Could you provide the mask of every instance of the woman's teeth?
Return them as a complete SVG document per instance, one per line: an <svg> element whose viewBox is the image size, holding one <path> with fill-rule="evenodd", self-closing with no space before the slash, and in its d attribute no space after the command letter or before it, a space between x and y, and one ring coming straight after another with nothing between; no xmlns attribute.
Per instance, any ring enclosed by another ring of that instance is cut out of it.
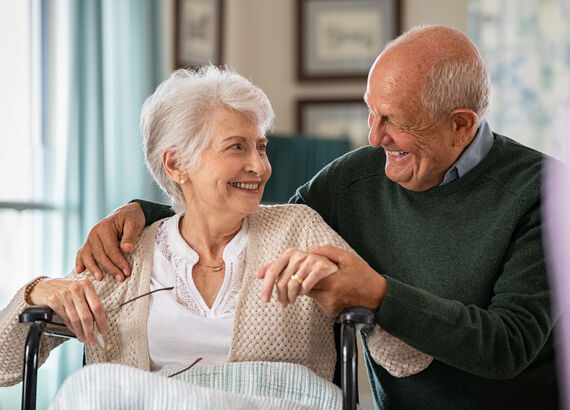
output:
<svg viewBox="0 0 570 410"><path fill-rule="evenodd" d="M252 190L254 190L258 188L259 184L249 184L236 182L232 182L231 185L237 188L247 189Z"/></svg>

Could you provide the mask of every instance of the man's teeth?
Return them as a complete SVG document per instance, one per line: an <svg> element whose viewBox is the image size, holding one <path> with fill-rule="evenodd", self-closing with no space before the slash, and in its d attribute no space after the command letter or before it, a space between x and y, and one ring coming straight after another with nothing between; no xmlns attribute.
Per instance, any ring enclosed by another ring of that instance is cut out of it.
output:
<svg viewBox="0 0 570 410"><path fill-rule="evenodd" d="M387 151L388 154L393 156L397 156L401 157L407 155L408 153L409 152L401 151Z"/></svg>
<svg viewBox="0 0 570 410"><path fill-rule="evenodd" d="M254 190L258 188L259 184L250 184L235 182L234 181L231 185L237 188L247 189Z"/></svg>

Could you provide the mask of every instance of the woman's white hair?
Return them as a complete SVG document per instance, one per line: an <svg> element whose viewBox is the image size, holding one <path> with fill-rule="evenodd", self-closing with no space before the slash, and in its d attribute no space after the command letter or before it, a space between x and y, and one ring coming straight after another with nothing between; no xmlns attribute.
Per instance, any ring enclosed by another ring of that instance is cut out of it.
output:
<svg viewBox="0 0 570 410"><path fill-rule="evenodd" d="M262 90L240 75L230 70L222 69L212 65L201 67L198 71L182 69L176 71L166 80L159 85L155 91L145 102L142 108L140 125L143 138L144 151L146 163L155 180L171 199L174 210L179 213L185 209L185 199L178 183L171 180L163 167L162 155L165 150L172 149L176 154L178 165L188 173L194 172L199 166L201 154L208 145L214 118L220 109L229 109L245 114L253 120L263 135L271 128L274 118L274 113L269 100Z"/></svg>

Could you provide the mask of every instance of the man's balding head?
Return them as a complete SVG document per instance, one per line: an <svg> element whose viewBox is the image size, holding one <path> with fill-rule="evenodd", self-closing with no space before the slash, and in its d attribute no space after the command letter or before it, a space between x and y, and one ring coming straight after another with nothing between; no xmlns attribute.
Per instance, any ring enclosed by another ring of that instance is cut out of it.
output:
<svg viewBox="0 0 570 410"><path fill-rule="evenodd" d="M489 98L489 81L487 69L477 49L467 37L457 30L440 26L430 26L412 29L387 45L374 63L369 74L365 99L370 109L369 122L370 131L369 138L371 145L383 147L386 153L386 176L409 190L424 191L440 184L445 173L472 141L488 106Z"/></svg>
<svg viewBox="0 0 570 410"><path fill-rule="evenodd" d="M471 109L478 117L478 124L485 114L490 100L490 81L486 66L478 50L468 37L459 31L445 26L420 26L412 29L389 43L373 65L370 75L374 74L375 68L386 67L397 68L404 73L402 86L408 85L416 90L418 101L434 120L458 108Z"/></svg>

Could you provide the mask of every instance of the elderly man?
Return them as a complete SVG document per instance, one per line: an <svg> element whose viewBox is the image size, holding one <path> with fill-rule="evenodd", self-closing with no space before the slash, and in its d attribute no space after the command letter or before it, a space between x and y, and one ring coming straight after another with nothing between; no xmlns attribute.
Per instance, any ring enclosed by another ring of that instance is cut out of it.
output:
<svg viewBox="0 0 570 410"><path fill-rule="evenodd" d="M340 271L301 291L315 298L332 315L351 305L373 308L379 326L435 359L425 371L407 378L394 378L374 362L365 348L367 366L377 407L399 409L558 409L558 399L552 341L553 324L541 237L540 196L543 155L491 131L483 118L489 103L488 71L475 46L462 33L449 28L436 26L413 29L386 46L370 70L365 98L369 108L369 146L352 152L331 163L297 191L291 201L312 206L362 257L331 247L312 249L336 262ZM153 204L143 203L144 219L138 204L131 204L98 224L77 258L78 271L87 266L97 276L102 275L96 263L122 278L130 269L118 251L117 237L122 237L121 247L128 252L143 225L170 212ZM272 264L261 268L257 275L265 280L264 298L268 299L275 282L284 305L291 301L289 279L294 269L291 251Z"/></svg>

